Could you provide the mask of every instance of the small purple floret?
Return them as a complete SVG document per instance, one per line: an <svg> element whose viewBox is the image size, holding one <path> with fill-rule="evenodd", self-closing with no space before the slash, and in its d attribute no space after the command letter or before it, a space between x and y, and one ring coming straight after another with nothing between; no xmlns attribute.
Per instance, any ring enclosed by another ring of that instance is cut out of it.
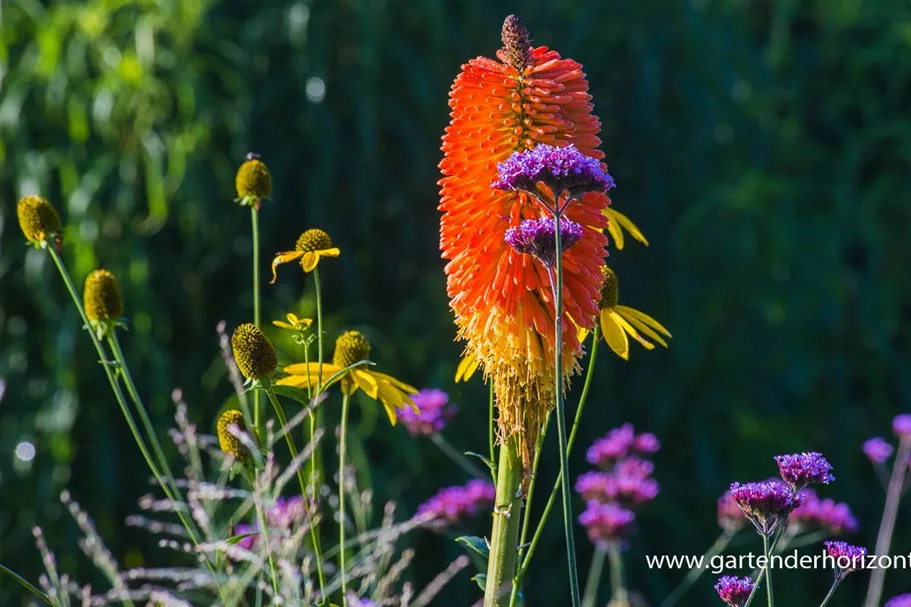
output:
<svg viewBox="0 0 911 607"><path fill-rule="evenodd" d="M864 567L867 550L868 549L838 541L829 541L824 542L828 555L833 559L836 570L836 577L842 578L848 574Z"/></svg>
<svg viewBox="0 0 911 607"><path fill-rule="evenodd" d="M827 484L835 480L831 465L822 454L815 452L775 456L775 460L778 464L781 477L795 490L799 490L812 483Z"/></svg>
<svg viewBox="0 0 911 607"><path fill-rule="evenodd" d="M747 601L753 590L755 584L750 577L739 578L731 576L724 576L719 579L715 586L715 589L722 601L732 607L742 607Z"/></svg>
<svg viewBox="0 0 911 607"><path fill-rule="evenodd" d="M894 447L881 437L875 437L866 441L862 448L864 453L873 464L883 464L887 461L894 451Z"/></svg>
<svg viewBox="0 0 911 607"><path fill-rule="evenodd" d="M578 522L585 527L590 540L599 547L606 547L610 545L622 545L624 539L632 529L635 519L634 513L616 504L609 503L588 502L586 509L579 515Z"/></svg>
<svg viewBox="0 0 911 607"><path fill-rule="evenodd" d="M911 414L901 414L894 418L893 423L893 430L895 435L902 441L911 441Z"/></svg>
<svg viewBox="0 0 911 607"><path fill-rule="evenodd" d="M520 253L536 256L547 268L553 268L556 262L556 238L555 221L551 218L541 218L522 221L519 226L507 229L504 238L507 244ZM561 241L561 252L569 249L583 237L583 231L581 225L566 219L562 219L560 227Z"/></svg>
<svg viewBox="0 0 911 607"><path fill-rule="evenodd" d="M409 406L399 413L399 418L404 424L409 433L414 436L428 436L437 434L443 430L447 421L457 413L458 409L455 405L449 405L449 397L445 392L439 389L425 389L411 396L420 413L415 413Z"/></svg>
<svg viewBox="0 0 911 607"><path fill-rule="evenodd" d="M894 597L887 602L884 607L911 607L911 593L905 594Z"/></svg>
<svg viewBox="0 0 911 607"><path fill-rule="evenodd" d="M856 531L858 527L858 523L848 504L836 502L830 499L820 499L816 493L809 489L804 489L801 493L801 504L791 512L788 523L803 526L818 526L834 536Z"/></svg>
<svg viewBox="0 0 911 607"><path fill-rule="evenodd" d="M498 178L491 186L495 188L512 191L524 191L538 196L537 184L542 183L548 187L557 198L565 191L570 200L578 198L588 192L604 192L615 187L614 179L602 169L599 161L583 154L572 144L562 147L540 144L532 149L514 153L505 161L498 164Z"/></svg>
<svg viewBox="0 0 911 607"><path fill-rule="evenodd" d="M478 480L473 480L462 486L454 486L443 488L435 495L419 506L417 513L418 517L427 518L426 526L441 528L473 516L480 510L490 507L494 503L496 495L494 485L490 482Z"/></svg>

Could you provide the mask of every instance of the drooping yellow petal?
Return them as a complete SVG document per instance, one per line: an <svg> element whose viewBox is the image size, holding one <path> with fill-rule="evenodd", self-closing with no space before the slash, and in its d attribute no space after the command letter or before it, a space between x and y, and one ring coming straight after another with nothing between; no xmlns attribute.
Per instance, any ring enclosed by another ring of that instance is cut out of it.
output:
<svg viewBox="0 0 911 607"><path fill-rule="evenodd" d="M318 252L307 252L302 254L301 265L304 272L308 273L313 271L316 267L318 263L320 255Z"/></svg>
<svg viewBox="0 0 911 607"><path fill-rule="evenodd" d="M340 254L340 249L335 247L331 248L318 251L318 255L325 257L338 257Z"/></svg>
<svg viewBox="0 0 911 607"><path fill-rule="evenodd" d="M418 394L418 389L387 374L374 371L370 373L379 380L380 379L387 381L394 387L406 394Z"/></svg>
<svg viewBox="0 0 911 607"><path fill-rule="evenodd" d="M647 349L654 349L655 345L650 342L641 336L632 325L623 318L620 314L615 311L611 311L611 316L618 325L628 334L635 339Z"/></svg>
<svg viewBox="0 0 911 607"><path fill-rule="evenodd" d="M581 345L588 336L589 332L587 329L581 327L577 327L577 338Z"/></svg>
<svg viewBox="0 0 911 607"><path fill-rule="evenodd" d="M293 326L285 322L276 320L277 321L272 321L272 324L278 327L286 329L290 329L293 330Z"/></svg>
<svg viewBox="0 0 911 607"><path fill-rule="evenodd" d="M625 306L616 306L617 310L622 309L627 314L648 325L662 333L668 337L672 337L671 333L658 321L646 314L636 309Z"/></svg>
<svg viewBox="0 0 911 607"><path fill-rule="evenodd" d="M455 380L456 383L463 382L467 382L473 375L479 366L479 360L472 354L466 353L459 363L456 371Z"/></svg>
<svg viewBox="0 0 911 607"><path fill-rule="evenodd" d="M358 368L357 368L350 371L350 376L354 383L367 394L367 395L376 400L378 397L378 381L372 377L371 373Z"/></svg>
<svg viewBox="0 0 911 607"><path fill-rule="evenodd" d="M628 308L621 306L616 306L615 309L624 319L635 327L639 331L645 334L646 336L660 344L666 348L668 347L666 341L651 328L627 312Z"/></svg>
<svg viewBox="0 0 911 607"><path fill-rule="evenodd" d="M277 279L277 266L286 263L293 261L301 257L303 253L296 251L281 252L275 257L272 263L273 278L270 284L274 284Z"/></svg>
<svg viewBox="0 0 911 607"><path fill-rule="evenodd" d="M615 321L608 308L601 311L600 320L601 328L606 342L616 354L625 360L628 360L629 354L629 344L625 333Z"/></svg>
<svg viewBox="0 0 911 607"><path fill-rule="evenodd" d="M316 362L310 362L308 363L298 363L287 365L284 369L285 373L289 375L296 374L319 373L320 363ZM330 376L343 369L337 365L330 363L323 363L322 368L324 376Z"/></svg>
<svg viewBox="0 0 911 607"><path fill-rule="evenodd" d="M635 224L626 216L610 207L609 206L605 213L608 216L610 223L616 223L624 229L635 239L649 247L649 243L643 234Z"/></svg>
<svg viewBox="0 0 911 607"><path fill-rule="evenodd" d="M609 218L607 229L613 241L613 246L618 250L623 250L625 241L624 235L619 223L614 220L613 212L611 212L610 206L602 212Z"/></svg>

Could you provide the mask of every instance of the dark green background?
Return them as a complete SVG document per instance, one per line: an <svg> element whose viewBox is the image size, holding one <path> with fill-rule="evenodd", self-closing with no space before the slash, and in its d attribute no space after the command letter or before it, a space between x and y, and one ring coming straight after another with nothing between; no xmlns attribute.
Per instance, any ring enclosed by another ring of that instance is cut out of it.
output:
<svg viewBox="0 0 911 607"><path fill-rule="evenodd" d="M438 250L437 186L440 136L448 119L447 91L463 61L496 52L503 17L519 12L536 40L582 62L589 79L610 170L618 182L613 203L642 227L652 246L630 243L610 258L621 279L621 301L655 315L675 334L670 350L648 353L634 345L630 363L604 354L572 469L584 470L584 447L626 419L657 434L665 444L655 463L663 494L644 512L628 558L631 580L654 604L682 574L645 570L643 553L696 553L715 539L715 499L731 481L771 477L776 453L813 449L829 455L840 479L822 494L850 502L863 526L855 541L873 545L883 495L859 447L871 435L889 433L889 420L911 402L911 205L911 5L905 0L553 2L411 0L91 2L15 0L3 10L0 97L0 373L7 385L0 412L0 560L36 580L39 565L30 527L44 526L63 567L84 579L90 575L75 546L76 531L55 498L65 486L84 504L121 560L166 563L151 539L121 526L146 488L139 456L47 255L24 248L13 210L18 196L38 190L54 202L66 222L66 259L78 283L99 264L118 273L132 326L123 339L135 375L162 429L171 419L170 389L183 386L196 421L207 430L229 393L213 330L220 318L233 326L251 317L249 216L232 203L234 170L248 150L259 151L272 169L276 191L261 213L265 265L308 227L324 227L343 251L323 272L330 330L365 329L384 368L418 385L443 387L462 407L448 434L460 448L482 451L486 442L486 391L479 380L458 388L450 382L458 357ZM442 485L466 480L428 441L406 440L372 406L355 411L358 435L371 455L379 499L398 499L404 516ZM555 516L530 580L531 605L561 605L566 587L559 518ZM264 291L265 319L312 311L311 284L291 265ZM460 551L450 539L424 532L411 536L420 558L409 574L421 587ZM816 604L828 585L827 571L780 574L779 607ZM463 573L437 605L470 605L479 593ZM834 605L859 605L867 576L846 581ZM34 441L39 453L29 466L12 457L19 440ZM895 550L911 551L908 509L902 510ZM890 573L886 596L911 589L911 573ZM705 578L684 605L716 604ZM310 102L304 89L312 76L325 80L325 100ZM556 471L556 444L547 444L543 475L550 480ZM579 530L580 560L586 569L591 548ZM0 579L0 604L19 592ZM488 532L486 518L472 531Z"/></svg>

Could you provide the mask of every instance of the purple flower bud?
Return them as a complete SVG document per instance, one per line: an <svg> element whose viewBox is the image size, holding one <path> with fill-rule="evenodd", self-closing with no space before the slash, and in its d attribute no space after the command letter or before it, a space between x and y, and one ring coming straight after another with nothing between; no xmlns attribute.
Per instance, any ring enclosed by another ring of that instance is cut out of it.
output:
<svg viewBox="0 0 911 607"><path fill-rule="evenodd" d="M237 542L236 545L247 550L252 550L258 538L258 527L247 524L237 524L234 529L234 536L247 536Z"/></svg>
<svg viewBox="0 0 911 607"><path fill-rule="evenodd" d="M865 455L875 464L884 464L894 451L894 447L889 443L880 437L875 437L866 441L862 448Z"/></svg>
<svg viewBox="0 0 911 607"><path fill-rule="evenodd" d="M555 220L551 218L541 218L522 221L519 226L507 229L505 235L505 242L520 253L533 255L541 261L547 268L553 268L556 262L556 239ZM567 250L582 238L583 231L580 225L567 219L562 219L560 224L561 244L561 251Z"/></svg>
<svg viewBox="0 0 911 607"><path fill-rule="evenodd" d="M911 414L901 414L894 418L893 423L893 430L895 435L902 441L911 441Z"/></svg>
<svg viewBox="0 0 911 607"><path fill-rule="evenodd" d="M635 513L615 504L609 503L588 502L586 509L579 515L578 522L585 527L589 538L594 544L600 547L606 547L612 545L622 545L624 539L632 529L635 519Z"/></svg>
<svg viewBox="0 0 911 607"><path fill-rule="evenodd" d="M800 504L800 496L795 494L790 487L780 482L774 481L764 481L744 484L733 483L730 488L731 499L738 505L760 534L766 536L771 536L782 521L786 520L790 512Z"/></svg>
<svg viewBox="0 0 911 607"><path fill-rule="evenodd" d="M787 455L779 455L774 458L778 465L781 476L796 492L812 483L827 484L835 480L831 465L822 454L815 452Z"/></svg>
<svg viewBox="0 0 911 607"><path fill-rule="evenodd" d="M532 149L514 153L505 161L498 164L498 178L491 186L495 188L512 191L524 191L538 196L537 184L542 183L550 189L554 196L558 198L565 191L568 195L570 200L578 198L588 192L604 192L614 187L614 179L603 170L598 160L584 155L572 144L561 148L541 143Z"/></svg>
<svg viewBox="0 0 911 607"><path fill-rule="evenodd" d="M833 558L837 578L842 579L848 574L856 570L864 567L867 553L867 549L862 547L857 546L838 541L828 541L824 543L829 557Z"/></svg>
<svg viewBox="0 0 911 607"><path fill-rule="evenodd" d="M409 433L414 436L428 436L436 434L442 431L448 421L457 413L458 409L455 405L448 405L449 397L444 391L437 389L425 389L411 396L420 413L415 413L409 406L399 412L399 418L404 424Z"/></svg>
<svg viewBox="0 0 911 607"><path fill-rule="evenodd" d="M473 516L480 510L488 508L494 503L496 495L495 489L492 483L486 481L472 480L464 486L454 486L443 488L435 495L418 507L417 516L428 520L424 524L429 527L442 528Z"/></svg>
<svg viewBox="0 0 911 607"><path fill-rule="evenodd" d="M650 433L644 433L637 436L634 441L633 449L642 454L652 454L657 452L660 448L660 442L654 434Z"/></svg>
<svg viewBox="0 0 911 607"><path fill-rule="evenodd" d="M714 588L723 602L732 607L743 607L753 591L755 585L750 577L739 578L731 576L724 576L719 579Z"/></svg>

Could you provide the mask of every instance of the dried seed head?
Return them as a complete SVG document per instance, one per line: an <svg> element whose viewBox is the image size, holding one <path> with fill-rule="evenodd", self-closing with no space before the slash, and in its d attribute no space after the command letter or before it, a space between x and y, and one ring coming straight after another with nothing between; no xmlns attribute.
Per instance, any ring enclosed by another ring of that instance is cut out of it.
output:
<svg viewBox="0 0 911 607"><path fill-rule="evenodd" d="M84 284L84 305L87 318L91 321L115 321L121 318L124 313L123 302L118 282L115 276L109 271L105 269L97 269L89 274Z"/></svg>
<svg viewBox="0 0 911 607"><path fill-rule="evenodd" d="M245 161L238 169L235 180L237 196L241 204L251 204L257 206L262 199L270 197L272 189L271 175L265 163L261 161L257 154L249 153Z"/></svg>
<svg viewBox="0 0 911 607"><path fill-rule="evenodd" d="M277 356L273 346L261 329L250 323L238 326L232 337L232 349L237 364L240 371L245 378L253 380L263 379L274 373L278 365Z"/></svg>
<svg viewBox="0 0 911 607"><path fill-rule="evenodd" d="M60 218L53 206L43 197L32 195L23 197L18 201L17 208L18 219L22 232L31 243L44 247L49 239L53 240L58 251L62 244L62 231Z"/></svg>
<svg viewBox="0 0 911 607"><path fill-rule="evenodd" d="M223 452L232 456L239 461L245 461L250 455L248 450L237 436L231 433L229 427L234 426L241 432L247 432L245 421L243 415L240 411L231 409L223 412L217 421L217 433L220 448Z"/></svg>

